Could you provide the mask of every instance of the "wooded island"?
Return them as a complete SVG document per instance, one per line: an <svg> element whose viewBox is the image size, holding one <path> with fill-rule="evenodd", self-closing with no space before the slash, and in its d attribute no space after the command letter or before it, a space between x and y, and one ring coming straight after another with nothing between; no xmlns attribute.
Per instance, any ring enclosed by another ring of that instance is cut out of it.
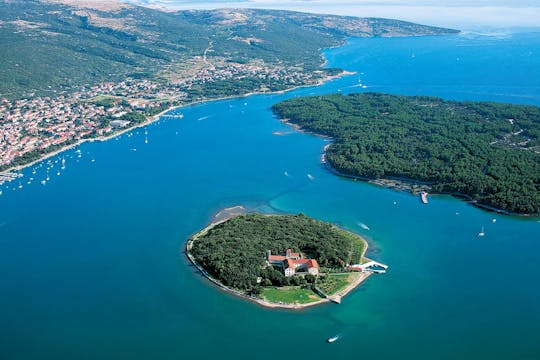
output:
<svg viewBox="0 0 540 360"><path fill-rule="evenodd" d="M392 95L375 93L363 93L344 96L339 94L289 99L273 106L273 110L280 117L304 130L333 138L334 142L327 150L327 160L340 174L365 179L394 179L418 182L429 186L432 192L451 194L471 198L479 205L519 214L540 214L540 107L489 102L447 101L433 97Z"/></svg>
<svg viewBox="0 0 540 360"><path fill-rule="evenodd" d="M232 217L221 222L212 224L191 238L187 245L188 256L203 272L208 278L220 286L238 295L245 296L262 304L271 306L283 304L287 307L300 307L304 305L330 301L339 302L342 296L357 286L371 274L370 269L359 268L357 264L365 264L368 260L363 257L368 245L362 238L330 224L301 215L267 215L251 213Z"/></svg>

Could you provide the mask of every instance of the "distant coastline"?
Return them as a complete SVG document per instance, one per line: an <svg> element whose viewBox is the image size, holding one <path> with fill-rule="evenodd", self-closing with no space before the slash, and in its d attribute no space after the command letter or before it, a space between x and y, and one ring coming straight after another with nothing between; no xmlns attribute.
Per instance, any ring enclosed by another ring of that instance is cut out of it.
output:
<svg viewBox="0 0 540 360"><path fill-rule="evenodd" d="M200 237L205 234L214 227L234 217L248 213L248 210L242 206L233 206L235 207L226 208L218 212L214 217L211 223L189 238L185 246L185 254L193 265L199 270L202 275L214 285L225 292L255 303L266 308L273 308L292 309L296 310L332 302L339 303L342 298L357 288L371 276L372 272L352 272L351 274L357 277L344 288L338 291L334 296L324 297L319 300L307 303L293 303L295 304L272 302L259 297L251 296L240 291L227 286L212 276L198 263L190 252L194 242ZM362 256L367 261L371 260L365 257L368 247L367 241L361 236L354 234L365 244ZM272 214L267 214L267 216L272 216Z"/></svg>

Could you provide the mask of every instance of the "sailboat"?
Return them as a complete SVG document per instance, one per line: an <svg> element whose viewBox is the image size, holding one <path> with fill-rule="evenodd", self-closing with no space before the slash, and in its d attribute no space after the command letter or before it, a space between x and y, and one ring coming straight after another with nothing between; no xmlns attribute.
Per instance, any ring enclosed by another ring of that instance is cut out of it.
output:
<svg viewBox="0 0 540 360"><path fill-rule="evenodd" d="M478 234L479 237L481 237L485 236L484 228L482 225L481 230Z"/></svg>

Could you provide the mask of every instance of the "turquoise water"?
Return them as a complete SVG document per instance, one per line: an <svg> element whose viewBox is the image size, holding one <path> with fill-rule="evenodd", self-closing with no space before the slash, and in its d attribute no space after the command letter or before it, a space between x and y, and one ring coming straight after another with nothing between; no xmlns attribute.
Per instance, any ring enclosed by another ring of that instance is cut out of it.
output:
<svg viewBox="0 0 540 360"><path fill-rule="evenodd" d="M3 187L0 208L0 359L177 359L221 357L235 359L276 358L276 351L290 351L317 359L375 356L380 359L509 359L540 359L540 225L536 219L518 219L487 213L447 196L432 196L428 205L422 205L415 196L333 176L319 164L319 154L326 140L295 132L275 119L268 108L282 99L301 95L371 90L405 94L425 94L454 99L493 100L540 105L540 33L493 37L472 34L444 37L388 39L351 39L346 46L325 52L330 64L358 73L315 88L299 89L289 93L212 102L181 109L184 119L165 119L148 126L148 145L142 128L117 140L82 144L80 159L73 149L51 160L50 181L44 186L38 182L46 177L45 167L25 170L21 190L16 182ZM186 238L208 223L217 210L239 204L268 211L302 213L352 229L370 240L369 256L391 266L387 274L372 277L338 306L330 304L300 311L268 310L215 290L191 267L182 252ZM342 338L330 346L325 339L340 333ZM66 170L60 169L60 157L66 158ZM475 236L483 225L487 236ZM274 131L287 132L285 136L272 135ZM370 230L361 229L360 222L369 226Z"/></svg>

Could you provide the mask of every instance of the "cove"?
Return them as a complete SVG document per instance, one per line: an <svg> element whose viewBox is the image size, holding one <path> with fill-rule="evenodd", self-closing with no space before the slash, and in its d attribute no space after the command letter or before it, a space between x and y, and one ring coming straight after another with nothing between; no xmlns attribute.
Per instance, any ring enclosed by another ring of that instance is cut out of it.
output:
<svg viewBox="0 0 540 360"><path fill-rule="evenodd" d="M335 92L378 91L410 95L422 94L460 100L491 100L540 105L540 37L538 33L510 33L503 36L468 34L439 37L382 39L350 39L346 46L324 52L330 65L357 73L316 87L298 89L291 92L204 103L172 111L185 114L183 119L165 119L148 126L148 145L142 128L105 143L86 143L80 146L81 158L73 149L51 159L50 181L43 187L38 181L46 177L45 166L25 169L22 190L14 182L4 187L0 203L0 358L5 359L164 359L224 357L234 359L273 358L288 347L317 359L369 356L381 359L412 358L534 359L540 357L540 288L536 285L540 272L540 225L536 219L519 219L486 212L447 196L432 196L428 205L422 205L416 196L334 176L318 162L325 140L298 132L278 121L269 110L273 104L290 97ZM387 275L373 276L339 305L330 304L298 311L268 310L216 290L191 266L182 251L189 236L205 226L220 209L240 204L262 211L305 214L356 231L371 242L367 256L390 265ZM340 333L338 342L327 344L326 338ZM63 156L67 167L56 176ZM475 236L484 225L486 237Z"/></svg>

